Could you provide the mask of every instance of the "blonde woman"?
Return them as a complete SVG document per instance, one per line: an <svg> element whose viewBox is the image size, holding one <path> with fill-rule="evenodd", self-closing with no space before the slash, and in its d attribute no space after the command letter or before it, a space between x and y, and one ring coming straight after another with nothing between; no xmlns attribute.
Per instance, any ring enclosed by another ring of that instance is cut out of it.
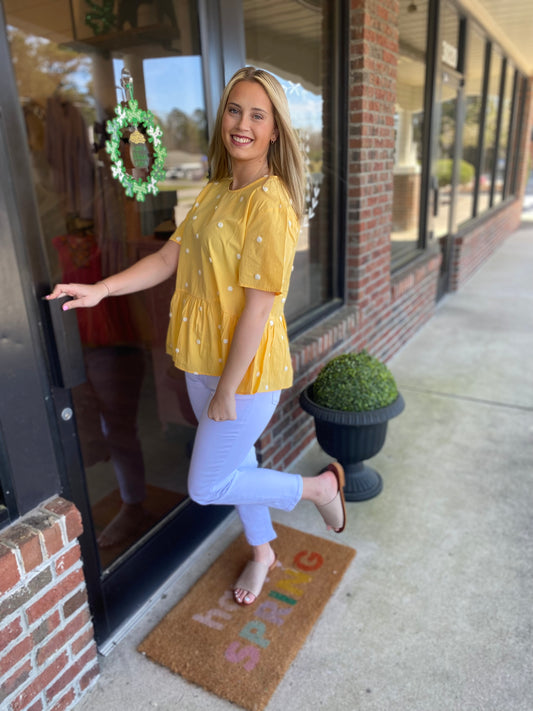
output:
<svg viewBox="0 0 533 711"><path fill-rule="evenodd" d="M291 511L302 498L314 502L328 527L340 533L345 526L344 473L340 464L333 463L317 476L307 477L258 467L254 446L273 414L282 390L292 385L292 369L284 311L304 200L304 170L298 143L291 126L287 101L280 83L268 72L248 67L238 70L225 88L217 115L209 155L211 176L184 221L161 249L125 270L93 285L57 284L49 299L66 294L74 298L63 309L94 306L104 298L150 288L177 272L166 347L176 367L185 371L189 397L199 423L189 469L189 494L198 504L236 505L250 547L251 559L234 586L234 601L245 606L256 601L268 572L278 561L271 543L276 538L268 507Z"/></svg>

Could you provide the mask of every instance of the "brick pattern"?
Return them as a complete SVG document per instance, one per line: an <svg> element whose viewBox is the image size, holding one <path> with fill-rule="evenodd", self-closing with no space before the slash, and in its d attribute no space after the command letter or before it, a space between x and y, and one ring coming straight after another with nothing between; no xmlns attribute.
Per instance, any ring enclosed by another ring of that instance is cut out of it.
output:
<svg viewBox="0 0 533 711"><path fill-rule="evenodd" d="M292 342L292 360L295 376L293 388L283 392L281 401L267 429L257 444L262 466L286 469L315 439L314 420L300 409L298 402L299 394L315 377L328 360L338 354L364 348L386 361L430 319L435 309L441 254L429 251L392 276L390 272L390 238L393 216L394 121L398 48L398 0L351 0L350 6L348 192L345 263L346 267L346 306ZM521 199L503 207L474 229L456 240L451 270L451 290L459 288L519 224ZM523 157L521 186L525 186L527 162ZM519 154L528 157L526 143ZM524 142L531 132L524 131Z"/></svg>
<svg viewBox="0 0 533 711"><path fill-rule="evenodd" d="M48 501L0 533L0 709L7 711L58 711L72 708L98 676L99 670L91 618L88 605L85 582L77 539L82 531L81 516L73 504L57 497Z"/></svg>

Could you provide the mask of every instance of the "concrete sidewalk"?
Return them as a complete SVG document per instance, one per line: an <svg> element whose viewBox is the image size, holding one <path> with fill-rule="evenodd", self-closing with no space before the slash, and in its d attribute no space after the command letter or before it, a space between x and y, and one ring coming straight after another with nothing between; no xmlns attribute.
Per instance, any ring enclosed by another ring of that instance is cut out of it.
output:
<svg viewBox="0 0 533 711"><path fill-rule="evenodd" d="M525 711L533 709L533 543L532 506L533 454L533 222L525 222L459 292L444 298L432 319L389 364L407 404L403 414L391 422L385 447L371 462L384 478L384 491L372 501L348 505L348 524L339 541L356 548L359 553L269 704L268 711ZM97 709L219 711L237 708L143 658L135 649L144 636L181 597L241 529L234 517L213 535L137 625L102 662L102 677L77 707L77 711ZM292 514L277 514L278 521L315 534L328 536L313 506L303 501ZM326 459L316 445L296 465L293 470L314 474Z"/></svg>

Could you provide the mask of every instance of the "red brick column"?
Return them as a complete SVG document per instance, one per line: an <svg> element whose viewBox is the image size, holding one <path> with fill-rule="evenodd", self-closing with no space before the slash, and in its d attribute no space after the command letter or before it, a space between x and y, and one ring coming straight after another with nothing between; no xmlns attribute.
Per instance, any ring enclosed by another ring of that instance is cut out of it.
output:
<svg viewBox="0 0 533 711"><path fill-rule="evenodd" d="M77 537L82 533L81 517L74 505L58 497L48 501L0 533L0 708L9 711L63 711L72 708L99 673L96 649Z"/></svg>
<svg viewBox="0 0 533 711"><path fill-rule="evenodd" d="M390 277L390 240L392 213L394 150L395 146L394 123L396 92L397 61L399 48L398 22L399 4L396 0L352 0L350 19L350 92L348 186L347 265L347 303L357 305L359 323L361 327L377 318L382 318L391 298Z"/></svg>

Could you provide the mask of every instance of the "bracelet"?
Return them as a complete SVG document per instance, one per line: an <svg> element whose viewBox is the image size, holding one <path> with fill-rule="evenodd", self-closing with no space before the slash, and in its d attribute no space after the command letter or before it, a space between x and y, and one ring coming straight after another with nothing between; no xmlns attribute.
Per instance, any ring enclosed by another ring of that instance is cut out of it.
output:
<svg viewBox="0 0 533 711"><path fill-rule="evenodd" d="M110 290L107 284L104 280L102 280L97 283L100 283L104 285L107 291L107 296L109 297L111 294Z"/></svg>

